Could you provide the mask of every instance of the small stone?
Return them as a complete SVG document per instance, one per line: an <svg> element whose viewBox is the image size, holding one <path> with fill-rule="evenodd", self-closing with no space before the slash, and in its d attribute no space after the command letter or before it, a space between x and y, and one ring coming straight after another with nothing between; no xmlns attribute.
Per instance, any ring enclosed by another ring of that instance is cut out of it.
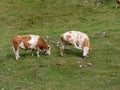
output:
<svg viewBox="0 0 120 90"><path fill-rule="evenodd" d="M96 35L100 35L100 32L97 32Z"/></svg>
<svg viewBox="0 0 120 90"><path fill-rule="evenodd" d="M15 71L11 71L14 73L15 73Z"/></svg>
<svg viewBox="0 0 120 90"><path fill-rule="evenodd" d="M83 65L79 65L80 69L82 66Z"/></svg>
<svg viewBox="0 0 120 90"><path fill-rule="evenodd" d="M88 66L92 66L92 65L89 61L87 64Z"/></svg>
<svg viewBox="0 0 120 90"><path fill-rule="evenodd" d="M112 76L116 76L115 72L114 74L113 72Z"/></svg>
<svg viewBox="0 0 120 90"><path fill-rule="evenodd" d="M106 35L106 32L102 32L102 35Z"/></svg>

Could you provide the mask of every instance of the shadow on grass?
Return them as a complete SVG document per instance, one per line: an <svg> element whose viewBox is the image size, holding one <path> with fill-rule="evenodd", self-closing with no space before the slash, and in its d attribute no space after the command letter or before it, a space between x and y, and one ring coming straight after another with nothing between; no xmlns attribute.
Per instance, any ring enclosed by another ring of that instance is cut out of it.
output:
<svg viewBox="0 0 120 90"><path fill-rule="evenodd" d="M32 53L30 52L21 52L19 54L21 59L22 58L26 58L30 57L28 58L34 57L38 57L37 56L35 53L32 57ZM7 54L6 57L8 59L15 59L15 57L14 53L9 53L11 54ZM40 52L39 55L42 56L45 54L42 52Z"/></svg>
<svg viewBox="0 0 120 90"><path fill-rule="evenodd" d="M70 56L73 56L82 57L82 50L80 50L71 48L69 49L65 49L63 55L67 55L66 54Z"/></svg>
<svg viewBox="0 0 120 90"><path fill-rule="evenodd" d="M77 56L77 57L81 57L82 58L82 54L83 54L82 50L78 50L78 49L73 48L72 46L68 46L64 49L64 51L63 51L63 57L66 56L68 57L68 56L75 56L76 57ZM61 55L60 55L60 48L59 47L55 47L55 49L56 51L55 52L53 51L52 54L56 55L56 57L61 57ZM55 54L55 53L57 53ZM57 54L57 55L56 54Z"/></svg>

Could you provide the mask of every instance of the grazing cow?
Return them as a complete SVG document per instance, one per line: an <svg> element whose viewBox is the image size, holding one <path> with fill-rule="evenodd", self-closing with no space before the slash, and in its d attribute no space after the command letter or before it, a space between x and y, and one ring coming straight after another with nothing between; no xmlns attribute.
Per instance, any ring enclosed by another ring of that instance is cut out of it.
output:
<svg viewBox="0 0 120 90"><path fill-rule="evenodd" d="M87 57L89 53L89 49L91 48L90 43L88 36L84 33L77 31L70 31L68 32L67 32L61 35L61 42L60 51L60 55L63 56L63 52L65 47L65 45L71 45L75 48L81 50L83 50L83 57Z"/></svg>
<svg viewBox="0 0 120 90"><path fill-rule="evenodd" d="M120 5L120 0L116 0L116 7L117 9Z"/></svg>
<svg viewBox="0 0 120 90"><path fill-rule="evenodd" d="M35 50L36 53L38 58L39 56L39 50L44 50L46 55L50 55L50 49L49 44L48 46L44 40L42 40L44 39L37 35L24 35L22 36L14 36L12 39L12 46L15 56L16 60L18 60L20 58L19 53L19 49L30 50L32 50L32 54L33 56Z"/></svg>

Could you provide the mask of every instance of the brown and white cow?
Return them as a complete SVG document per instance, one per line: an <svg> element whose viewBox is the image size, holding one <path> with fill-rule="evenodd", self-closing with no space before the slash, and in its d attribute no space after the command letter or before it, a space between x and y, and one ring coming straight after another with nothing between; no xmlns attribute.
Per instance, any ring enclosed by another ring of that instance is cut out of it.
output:
<svg viewBox="0 0 120 90"><path fill-rule="evenodd" d="M120 0L116 0L116 8L120 7Z"/></svg>
<svg viewBox="0 0 120 90"><path fill-rule="evenodd" d="M36 53L38 58L39 56L39 50L44 50L45 52L45 54L50 55L51 54L49 44L48 46L44 40L42 40L44 39L37 35L23 35L21 36L14 36L12 39L12 46L15 56L15 57L17 61L20 57L19 53L19 49L30 50L32 50L32 54L33 56L35 50Z"/></svg>
<svg viewBox="0 0 120 90"><path fill-rule="evenodd" d="M87 57L89 53L89 49L91 48L90 42L88 36L84 33L77 31L69 31L61 35L61 42L60 51L60 55L63 56L63 52L65 47L65 45L71 45L75 48L81 50L83 50L83 57Z"/></svg>

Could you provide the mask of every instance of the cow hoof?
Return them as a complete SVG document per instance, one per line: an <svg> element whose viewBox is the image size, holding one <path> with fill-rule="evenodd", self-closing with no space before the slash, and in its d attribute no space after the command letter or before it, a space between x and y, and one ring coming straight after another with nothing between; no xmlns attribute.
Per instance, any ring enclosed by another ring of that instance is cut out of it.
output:
<svg viewBox="0 0 120 90"><path fill-rule="evenodd" d="M86 59L86 56L82 56L82 58Z"/></svg>
<svg viewBox="0 0 120 90"><path fill-rule="evenodd" d="M63 55L59 55L62 57L63 57Z"/></svg>
<svg viewBox="0 0 120 90"><path fill-rule="evenodd" d="M63 54L60 54L61 57L63 57Z"/></svg>

